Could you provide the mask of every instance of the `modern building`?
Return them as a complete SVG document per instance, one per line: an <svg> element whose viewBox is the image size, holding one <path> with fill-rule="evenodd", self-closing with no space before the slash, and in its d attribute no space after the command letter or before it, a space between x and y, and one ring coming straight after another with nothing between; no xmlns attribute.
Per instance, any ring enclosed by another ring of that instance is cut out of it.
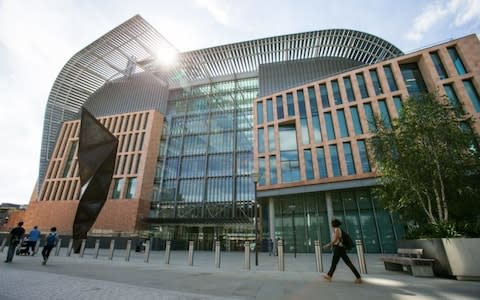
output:
<svg viewBox="0 0 480 300"><path fill-rule="evenodd" d="M473 35L407 54L381 38L355 30L335 29L285 35L180 53L140 16L135 16L100 38L73 56L58 75L49 97L45 115L38 183L27 210L26 227L37 225L46 229L54 223L61 232L70 234L80 192L76 152L78 144L79 112L84 106L119 139L116 167L107 201L92 230L92 234L136 234L147 231L156 238L180 241L196 240L198 248L211 249L213 241L219 239L227 250L240 249L246 240L254 241L256 225L258 240L284 239L287 251L314 252L314 240L328 241L330 237L329 220L335 217L342 219L352 237L363 240L368 252L389 252L395 250L395 240L403 235L402 221L387 212L372 196L371 190L376 184L375 166L368 156L366 141L372 129L371 121L376 113L387 123L397 117L407 96L422 92L437 90L478 120L480 111L480 44L477 37ZM161 62L172 53L177 56L174 64ZM473 130L480 132L479 122Z"/></svg>

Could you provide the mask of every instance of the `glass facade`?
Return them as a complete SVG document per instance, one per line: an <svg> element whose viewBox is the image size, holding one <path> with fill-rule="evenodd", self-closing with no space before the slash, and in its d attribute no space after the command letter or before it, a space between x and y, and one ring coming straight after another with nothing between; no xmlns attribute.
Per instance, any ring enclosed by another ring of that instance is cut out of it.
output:
<svg viewBox="0 0 480 300"><path fill-rule="evenodd" d="M281 95L276 97L277 116L277 120L278 118L279 120L284 118L283 100L283 98Z"/></svg>
<svg viewBox="0 0 480 300"><path fill-rule="evenodd" d="M376 95L379 95L383 93L383 92L380 81L378 75L377 71L374 69L369 71L373 85L375 92Z"/></svg>
<svg viewBox="0 0 480 300"><path fill-rule="evenodd" d="M368 124L369 130L372 133L376 131L375 117L373 111L371 103L366 103L362 106L364 106L365 113Z"/></svg>
<svg viewBox="0 0 480 300"><path fill-rule="evenodd" d="M365 81L363 73L357 73L356 76L358 84L362 98L368 98L369 96L367 87Z"/></svg>
<svg viewBox="0 0 480 300"><path fill-rule="evenodd" d="M351 81L350 76L345 76L347 77L343 77L343 79L345 87L347 98L349 102L352 102L356 100L352 85Z"/></svg>
<svg viewBox="0 0 480 300"><path fill-rule="evenodd" d="M305 149L304 152L305 170L306 174L306 178L307 180L311 180L314 179L313 163L312 158L312 154L310 149Z"/></svg>
<svg viewBox="0 0 480 300"><path fill-rule="evenodd" d="M333 175L334 177L341 176L341 171L340 162L338 154L337 147L334 143L333 145L329 145L330 157Z"/></svg>
<svg viewBox="0 0 480 300"><path fill-rule="evenodd" d="M341 97L339 85L337 80L332 80L332 82L331 82L334 99L335 104L338 105L342 104L342 99Z"/></svg>
<svg viewBox="0 0 480 300"><path fill-rule="evenodd" d="M320 84L319 86L320 90L320 94L322 103L322 107L325 108L331 107L330 106L330 102L327 89L326 84Z"/></svg>
<svg viewBox="0 0 480 300"><path fill-rule="evenodd" d="M343 145L344 154L344 158L347 168L347 173L348 175L352 175L356 174L355 165L352 151L351 144L348 142L344 142Z"/></svg>
<svg viewBox="0 0 480 300"><path fill-rule="evenodd" d="M320 178L324 178L328 177L327 169L326 165L324 149L323 147L318 147L320 148L316 148L317 159L317 163L319 171Z"/></svg>
<svg viewBox="0 0 480 300"><path fill-rule="evenodd" d="M298 181L300 180L300 167L297 147L296 136L296 130L295 125L285 125L279 126L280 155L281 166L282 182L284 183Z"/></svg>
<svg viewBox="0 0 480 300"><path fill-rule="evenodd" d="M287 102L288 116L290 117L295 115L295 112L293 100L293 94L291 93L287 93L286 98L287 96Z"/></svg>
<svg viewBox="0 0 480 300"><path fill-rule="evenodd" d="M364 133L363 132L357 107L355 106L351 106L350 109L350 111L355 132L356 135L360 135Z"/></svg>
<svg viewBox="0 0 480 300"><path fill-rule="evenodd" d="M330 112L325 112L327 113L324 113L325 122L327 130L327 134L328 140L333 140L336 138L333 124L332 116Z"/></svg>
<svg viewBox="0 0 480 300"><path fill-rule="evenodd" d="M427 92L427 90L421 73L416 62L407 64L400 65L401 72L407 88L409 94L412 96L418 95L418 94Z"/></svg>
<svg viewBox="0 0 480 300"><path fill-rule="evenodd" d="M357 146L359 150L359 154L361 162L362 167L362 171L365 173L371 172L370 163L369 164L368 154L365 142L364 140L358 140L357 142Z"/></svg>
<svg viewBox="0 0 480 300"><path fill-rule="evenodd" d="M385 65L387 66L383 66L383 67L388 84L391 92L398 90L398 89L392 69L390 65Z"/></svg>
<svg viewBox="0 0 480 300"><path fill-rule="evenodd" d="M431 52L430 54L436 70L440 80L442 80L448 78L447 73L441 60L437 51L435 52Z"/></svg>

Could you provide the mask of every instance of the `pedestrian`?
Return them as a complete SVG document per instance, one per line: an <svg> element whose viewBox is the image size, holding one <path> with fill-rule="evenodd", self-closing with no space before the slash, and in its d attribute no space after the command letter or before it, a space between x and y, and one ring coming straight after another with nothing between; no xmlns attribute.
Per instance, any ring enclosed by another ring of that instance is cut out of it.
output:
<svg viewBox="0 0 480 300"><path fill-rule="evenodd" d="M26 230L22 227L24 223L22 221L18 223L17 227L13 228L10 232L9 237L9 246L7 256L5 263L9 263L12 262L13 257L15 253L15 249L22 239L23 236Z"/></svg>
<svg viewBox="0 0 480 300"><path fill-rule="evenodd" d="M56 230L56 227L52 227L49 233L46 238L46 243L42 251L43 260L42 264L45 265L49 257L51 251L55 246L57 244L58 238Z"/></svg>
<svg viewBox="0 0 480 300"><path fill-rule="evenodd" d="M334 273L337 265L341 257L345 264L349 267L356 277L355 283L359 284L363 282L359 273L347 255L346 250L342 242L342 231L340 227L342 223L336 219L331 220L331 224L334 229L331 242L325 245L324 245L323 249L331 247L333 251L333 256L331 266L329 272L325 275L323 277L326 281L331 282Z"/></svg>
<svg viewBox="0 0 480 300"><path fill-rule="evenodd" d="M275 255L274 254L274 247L273 240L271 238L268 240L268 244L269 256Z"/></svg>
<svg viewBox="0 0 480 300"><path fill-rule="evenodd" d="M34 226L34 227L30 232L28 235L27 248L27 252L29 252L29 256L30 255L34 256L35 254L35 250L37 242L40 238L41 234L40 230L38 230L38 226ZM31 252L28 251L30 251L31 248Z"/></svg>

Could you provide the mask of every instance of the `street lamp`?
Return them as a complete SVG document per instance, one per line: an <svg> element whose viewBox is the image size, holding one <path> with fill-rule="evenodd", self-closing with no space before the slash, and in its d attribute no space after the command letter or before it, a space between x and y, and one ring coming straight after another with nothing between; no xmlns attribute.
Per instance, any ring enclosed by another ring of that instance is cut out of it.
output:
<svg viewBox="0 0 480 300"><path fill-rule="evenodd" d="M293 238L294 254L294 258L296 258L296 236L295 219L295 205L289 205L289 209L291 209L292 215L291 213L292 220L292 224Z"/></svg>
<svg viewBox="0 0 480 300"><path fill-rule="evenodd" d="M258 226L257 207L257 185L259 178L259 174L255 172L251 174L251 175L254 185L254 221L255 241L255 265L258 266Z"/></svg>

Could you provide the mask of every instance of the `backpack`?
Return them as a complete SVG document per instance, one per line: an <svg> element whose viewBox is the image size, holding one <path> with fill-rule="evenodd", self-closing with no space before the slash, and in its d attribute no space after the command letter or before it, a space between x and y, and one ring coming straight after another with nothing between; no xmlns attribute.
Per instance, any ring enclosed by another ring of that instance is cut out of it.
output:
<svg viewBox="0 0 480 300"><path fill-rule="evenodd" d="M51 246L54 245L55 245L56 239L56 234L50 233L47 237L47 245Z"/></svg>
<svg viewBox="0 0 480 300"><path fill-rule="evenodd" d="M341 238L343 246L346 250L350 250L353 249L355 244L354 243L351 237L346 232L342 230L342 236Z"/></svg>

